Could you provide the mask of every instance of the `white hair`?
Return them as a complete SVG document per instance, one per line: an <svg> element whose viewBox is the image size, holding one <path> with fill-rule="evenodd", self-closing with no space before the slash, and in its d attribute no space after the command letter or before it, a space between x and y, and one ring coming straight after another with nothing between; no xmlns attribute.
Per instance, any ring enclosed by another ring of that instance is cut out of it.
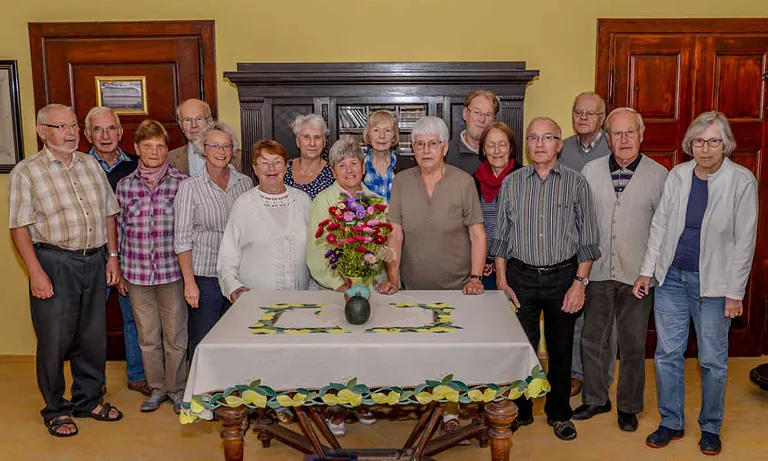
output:
<svg viewBox="0 0 768 461"><path fill-rule="evenodd" d="M178 121L181 121L181 108L187 103L193 101L197 101L203 105L207 112L207 117L210 119L212 116L210 105L206 102L196 98L191 98L184 101L176 107L176 117Z"/></svg>
<svg viewBox="0 0 768 461"><path fill-rule="evenodd" d="M417 136L423 136L438 135L440 142L448 142L450 136L448 128L446 124L442 118L431 116L426 116L417 120L414 124L411 131L411 139L415 140Z"/></svg>
<svg viewBox="0 0 768 461"><path fill-rule="evenodd" d="M200 138L202 146L203 147L211 133L215 131L221 131L227 134L231 138L231 142L233 145L233 152L237 152L239 148L239 142L237 136L237 134L233 128L227 124L218 120L211 123L203 132Z"/></svg>
<svg viewBox="0 0 768 461"><path fill-rule="evenodd" d="M121 125L120 120L117 114L112 108L103 106L96 106L91 109L88 113L85 118L85 131L91 132L93 127L92 118L96 117L102 114L107 113L113 115L117 123L117 128L120 129Z"/></svg>
<svg viewBox="0 0 768 461"><path fill-rule="evenodd" d="M343 136L333 144L329 152L328 159L330 165L332 169L334 168L346 158L349 157L357 158L360 162L364 162L365 158L360 141L357 137L346 135Z"/></svg>
<svg viewBox="0 0 768 461"><path fill-rule="evenodd" d="M634 109L629 107L620 107L611 111L607 117L604 123L604 130L611 136L611 121L614 116L624 113L629 113L635 116L638 127L638 131L642 134L645 130L645 126L641 114Z"/></svg>
<svg viewBox="0 0 768 461"><path fill-rule="evenodd" d="M700 136L709 126L715 125L719 128L723 142L723 153L725 157L730 156L735 149L737 144L728 120L724 114L715 111L701 113L691 124L687 130L683 139L682 144L683 151L688 155L692 155L692 140Z"/></svg>
<svg viewBox="0 0 768 461"><path fill-rule="evenodd" d="M302 129L305 125L309 127L321 130L323 132L323 136L327 136L329 132L327 125L324 119L321 115L316 114L300 115L295 116L292 127L296 137L300 137Z"/></svg>
<svg viewBox="0 0 768 461"><path fill-rule="evenodd" d="M74 114L72 107L56 103L52 103L54 104L49 104L39 110L37 114L36 120L36 124L41 125L46 123L48 113L55 110L68 110Z"/></svg>

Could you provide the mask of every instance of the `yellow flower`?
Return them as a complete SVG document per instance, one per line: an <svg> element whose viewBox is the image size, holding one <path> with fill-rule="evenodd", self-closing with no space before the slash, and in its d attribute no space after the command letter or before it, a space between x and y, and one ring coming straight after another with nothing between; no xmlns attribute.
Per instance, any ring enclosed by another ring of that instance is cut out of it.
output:
<svg viewBox="0 0 768 461"><path fill-rule="evenodd" d="M483 393L483 401L487 403L487 402L491 402L496 396L497 395L497 391L490 388L487 388Z"/></svg>
<svg viewBox="0 0 768 461"><path fill-rule="evenodd" d="M527 389L525 391L525 396L530 399L531 398L535 398L539 396L542 392L547 385L548 387L548 382L542 378L534 378L528 385Z"/></svg>
<svg viewBox="0 0 768 461"><path fill-rule="evenodd" d="M331 394L325 394L322 398L323 402L327 405L331 406L332 405L339 405L340 402L336 396Z"/></svg>
<svg viewBox="0 0 768 461"><path fill-rule="evenodd" d="M377 404L387 404L388 402L388 398L386 394L380 392L376 392L371 395L372 400Z"/></svg>
<svg viewBox="0 0 768 461"><path fill-rule="evenodd" d="M520 397L524 394L524 391L521 391L516 388L514 388L509 391L508 397L510 400L514 400Z"/></svg>
<svg viewBox="0 0 768 461"><path fill-rule="evenodd" d="M193 413L198 414L204 411L204 406L200 404L195 400L193 399L190 404L190 409L192 414Z"/></svg>
<svg viewBox="0 0 768 461"><path fill-rule="evenodd" d="M250 389L243 392L242 397L243 403L248 404L253 404L260 408L265 408L266 406L267 400L266 396L260 394Z"/></svg>
<svg viewBox="0 0 768 461"><path fill-rule="evenodd" d="M225 397L225 401L228 406L233 408L239 406L243 404L243 402L241 398L233 395L228 395L230 396Z"/></svg>
<svg viewBox="0 0 768 461"><path fill-rule="evenodd" d="M354 407L360 406L362 402L362 396L353 392L348 389L342 389L337 395L338 400L340 404L348 404Z"/></svg>
<svg viewBox="0 0 768 461"><path fill-rule="evenodd" d="M192 423L198 419L198 416L189 413L189 410L184 409L180 412L179 416L179 420L181 424L188 424Z"/></svg>
<svg viewBox="0 0 768 461"><path fill-rule="evenodd" d="M251 329L252 333L257 334L275 334L276 332L276 330L272 329Z"/></svg>
<svg viewBox="0 0 768 461"><path fill-rule="evenodd" d="M421 392L415 396L418 402L423 405L431 403L433 400L433 396L429 392L423 391Z"/></svg>

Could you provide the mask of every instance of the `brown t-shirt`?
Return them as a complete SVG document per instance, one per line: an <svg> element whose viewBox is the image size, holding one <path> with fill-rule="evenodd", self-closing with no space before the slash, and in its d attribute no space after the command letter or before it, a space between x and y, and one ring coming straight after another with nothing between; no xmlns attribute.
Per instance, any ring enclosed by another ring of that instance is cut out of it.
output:
<svg viewBox="0 0 768 461"><path fill-rule="evenodd" d="M443 177L435 186L432 197L428 195L426 186L421 178L419 168L412 168L398 173L394 178L388 215L389 221L403 227L404 236L400 269L401 278L407 290L460 290L469 280L471 269L469 226L483 223L482 212L474 181L470 175L451 165L447 165Z"/></svg>

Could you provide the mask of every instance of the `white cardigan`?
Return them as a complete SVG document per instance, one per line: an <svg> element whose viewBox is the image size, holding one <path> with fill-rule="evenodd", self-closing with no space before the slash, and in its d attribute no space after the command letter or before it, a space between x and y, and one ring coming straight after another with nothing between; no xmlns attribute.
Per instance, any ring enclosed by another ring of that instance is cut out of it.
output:
<svg viewBox="0 0 768 461"><path fill-rule="evenodd" d="M307 290L309 283L309 272L306 262L306 244L308 220L311 202L306 193L286 185L290 198L288 227L281 227L265 207L257 187L241 195L234 204L230 213L219 251L217 270L222 293L227 299L233 291L243 286L255 290Z"/></svg>
<svg viewBox="0 0 768 461"><path fill-rule="evenodd" d="M757 182L753 174L747 169L725 158L720 169L708 177L708 200L701 227L699 271L700 277L700 297L726 297L737 300L743 299L752 264L755 249L758 206ZM692 160L672 168L667 178L661 200L653 218L649 239L640 274L647 277L655 276L661 286L675 256L679 239L684 229L693 171L697 163Z"/></svg>

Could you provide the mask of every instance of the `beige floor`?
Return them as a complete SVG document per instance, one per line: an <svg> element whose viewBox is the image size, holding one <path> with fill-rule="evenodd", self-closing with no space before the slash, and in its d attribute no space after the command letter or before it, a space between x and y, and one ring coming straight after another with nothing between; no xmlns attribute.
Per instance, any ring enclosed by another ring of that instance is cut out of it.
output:
<svg viewBox="0 0 768 461"><path fill-rule="evenodd" d="M187 426L180 425L170 406L165 405L155 413L143 414L138 411L142 396L125 388L124 362L108 363L108 401L120 407L125 414L124 421L116 423L100 423L93 420L79 420L80 434L74 438L60 439L49 436L38 414L42 401L36 386L34 366L29 360L0 360L0 391L5 405L0 424L0 460L186 460L222 460L218 423L205 422ZM639 431L631 434L619 431L615 422L615 413L601 415L586 422L577 423L578 439L571 442L562 442L555 439L543 416L543 401L536 404L536 422L517 433L513 439L512 459L516 461L603 460L682 460L705 459L697 450L699 432L696 419L700 402L700 381L696 360L687 360L687 408L688 414L687 437L660 451L645 447L644 437L657 426L656 396L652 361L647 361L646 412L640 415ZM753 386L748 379L748 371L768 358L732 358L730 365L725 422L723 432L724 449L718 460L768 460L768 393ZM399 446L405 439L413 423L383 421L371 428L352 423L342 443L347 446ZM253 436L249 434L245 447L245 459L251 461L302 460L300 455L275 442L270 449L262 449ZM438 461L490 460L489 452L475 445L468 447L458 447L435 457ZM580 403L578 397L571 400L574 407Z"/></svg>

